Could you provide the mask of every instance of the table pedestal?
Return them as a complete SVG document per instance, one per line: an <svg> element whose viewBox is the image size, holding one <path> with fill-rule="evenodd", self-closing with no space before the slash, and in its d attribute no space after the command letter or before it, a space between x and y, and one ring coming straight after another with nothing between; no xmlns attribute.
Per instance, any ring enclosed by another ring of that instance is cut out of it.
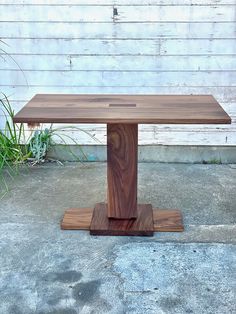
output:
<svg viewBox="0 0 236 314"><path fill-rule="evenodd" d="M138 124L107 124L107 181L108 185L107 204L103 203L96 204L94 209L85 208L73 209L67 209L61 223L61 229L81 229L90 230L90 234L95 235L107 235L152 236L154 231L183 231L182 217L180 210L167 210L153 209L151 204L137 204L137 174L138 152Z"/></svg>

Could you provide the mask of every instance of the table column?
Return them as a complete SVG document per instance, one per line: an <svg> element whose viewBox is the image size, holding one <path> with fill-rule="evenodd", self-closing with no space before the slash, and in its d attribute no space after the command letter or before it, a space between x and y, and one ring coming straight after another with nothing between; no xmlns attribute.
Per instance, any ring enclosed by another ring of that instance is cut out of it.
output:
<svg viewBox="0 0 236 314"><path fill-rule="evenodd" d="M107 197L108 203L107 202L108 218L125 219L137 218L137 171L138 149L138 124L107 124L107 175L108 193Z"/></svg>

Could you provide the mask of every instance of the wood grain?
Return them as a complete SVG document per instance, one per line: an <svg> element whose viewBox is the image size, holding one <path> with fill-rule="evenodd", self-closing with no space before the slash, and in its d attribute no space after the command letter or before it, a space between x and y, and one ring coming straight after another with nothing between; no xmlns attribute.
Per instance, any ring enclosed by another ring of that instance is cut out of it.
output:
<svg viewBox="0 0 236 314"><path fill-rule="evenodd" d="M39 123L117 123L180 124L226 124L231 123L231 119L214 98L209 95L119 95L99 95L101 94L88 95L38 94L31 99L28 103L14 118L14 122ZM119 107L109 106L113 103L123 105ZM137 104L135 107L125 106L131 103Z"/></svg>
<svg viewBox="0 0 236 314"><path fill-rule="evenodd" d="M184 229L181 212L178 210L163 210L155 208L152 212L152 206L148 204L142 205L138 205L138 217L136 220L132 219L128 220L108 219L106 213L107 209L107 205L103 203L96 204L95 209L91 208L71 208L66 211L61 222L61 229L68 230L91 230L91 234L104 235L152 235L152 232L182 232ZM153 224L150 222L153 221Z"/></svg>
<svg viewBox="0 0 236 314"><path fill-rule="evenodd" d="M108 192L108 217L110 218L125 219L137 217L137 165L138 143L138 124L107 124L107 170Z"/></svg>
<svg viewBox="0 0 236 314"><path fill-rule="evenodd" d="M137 219L126 219L128 220L120 219L108 219L107 214L107 205L104 203L98 203L95 207L90 228L90 235L102 235L125 236L153 236L153 216L152 207L150 204L146 204L138 205L138 215Z"/></svg>
<svg viewBox="0 0 236 314"><path fill-rule="evenodd" d="M184 227L182 219L182 215L180 210L163 210L154 208L153 211L154 231L157 232L180 232L184 231Z"/></svg>
<svg viewBox="0 0 236 314"><path fill-rule="evenodd" d="M71 208L67 210L66 211L63 218L61 222L61 229L74 230L89 230L93 213L93 208Z"/></svg>
<svg viewBox="0 0 236 314"><path fill-rule="evenodd" d="M137 219L126 219L122 220L118 219L108 219L106 211L107 211L107 205L103 203L95 204L95 209L91 208L71 208L66 211L61 222L61 229L68 230L91 230L90 234L105 235L147 235L151 236L153 232L179 232L184 231L184 229L181 212L178 210L158 209L154 207L153 211L151 205L147 204L143 205L138 205L137 210L138 215Z"/></svg>

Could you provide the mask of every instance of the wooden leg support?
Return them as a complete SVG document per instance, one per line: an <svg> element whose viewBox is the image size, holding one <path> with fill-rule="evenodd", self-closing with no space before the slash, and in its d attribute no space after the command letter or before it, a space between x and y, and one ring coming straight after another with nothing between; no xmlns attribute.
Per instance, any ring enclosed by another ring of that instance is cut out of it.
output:
<svg viewBox="0 0 236 314"><path fill-rule="evenodd" d="M94 208L72 208L67 210L66 211L63 218L61 222L61 229L68 230L89 230L92 218Z"/></svg>
<svg viewBox="0 0 236 314"><path fill-rule="evenodd" d="M159 209L155 208L154 210L153 208L153 215L154 231L157 232L180 232L184 231L184 227L182 219L182 215L180 210L175 210Z"/></svg>
<svg viewBox="0 0 236 314"><path fill-rule="evenodd" d="M137 218L125 219L116 219L107 217L107 205L103 203L98 203L95 207L90 227L90 235L115 235L122 236L120 235L133 236L153 236L153 220L152 205L148 204L137 205Z"/></svg>
<svg viewBox="0 0 236 314"><path fill-rule="evenodd" d="M152 209L151 204L142 204L138 205L138 217L135 219L115 219L107 217L107 205L103 203L96 204L94 209L90 208L77 208L68 209L65 213L61 223L61 229L70 230L90 230L90 235L112 235L141 236L152 236L154 232L182 232L184 229L181 212L178 210Z"/></svg>
<svg viewBox="0 0 236 314"><path fill-rule="evenodd" d="M152 209L152 205L148 204L137 204L137 172L138 150L138 124L119 124L107 124L107 159L108 169L107 173L108 191L107 195L108 203L100 203L96 204L94 209L89 208L71 209L67 210L61 223L61 229L73 229L90 230L90 235L110 235L143 236L152 236L155 231L165 231L169 232L176 231L183 231L182 217L180 211L176 210L168 210Z"/></svg>

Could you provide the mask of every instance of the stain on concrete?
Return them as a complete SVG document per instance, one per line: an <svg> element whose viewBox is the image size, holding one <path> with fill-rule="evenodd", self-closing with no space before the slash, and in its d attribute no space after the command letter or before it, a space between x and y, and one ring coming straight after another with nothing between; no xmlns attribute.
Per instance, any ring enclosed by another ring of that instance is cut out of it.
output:
<svg viewBox="0 0 236 314"><path fill-rule="evenodd" d="M23 313L17 305L13 305L11 306L10 306L8 310L8 314L23 314Z"/></svg>
<svg viewBox="0 0 236 314"><path fill-rule="evenodd" d="M50 296L48 300L47 299L47 304L51 306L55 306L59 304L62 299L64 299L64 296L59 293L55 293L54 295Z"/></svg>
<svg viewBox="0 0 236 314"><path fill-rule="evenodd" d="M73 291L73 296L76 300L84 303L88 303L92 301L96 295L97 298L99 295L99 288L101 284L101 281L99 280L94 280L92 281L79 283L74 286Z"/></svg>
<svg viewBox="0 0 236 314"><path fill-rule="evenodd" d="M50 299L47 301L47 304L53 306L57 305L60 301L61 300L58 296L58 298Z"/></svg>
<svg viewBox="0 0 236 314"><path fill-rule="evenodd" d="M72 295L76 301L76 305L77 303L82 309L84 305L85 306L90 308L89 313L92 314L103 313L110 312L113 308L109 302L105 299L100 296L100 291L99 291L101 284L101 280L91 280L93 281L83 282L79 283L74 286L73 289Z"/></svg>
<svg viewBox="0 0 236 314"><path fill-rule="evenodd" d="M159 302L160 306L164 309L162 310L169 311L175 309L175 308L183 303L183 300L181 298L175 297L163 297Z"/></svg>
<svg viewBox="0 0 236 314"><path fill-rule="evenodd" d="M82 277L82 273L74 270L69 270L71 271L59 272L51 272L45 275L43 279L46 281L57 282L57 281L63 283L71 283L78 282Z"/></svg>
<svg viewBox="0 0 236 314"><path fill-rule="evenodd" d="M54 310L43 312L45 311L41 311L37 314L76 314L80 312L78 312L74 309L65 308L61 308L59 309L52 309Z"/></svg>

